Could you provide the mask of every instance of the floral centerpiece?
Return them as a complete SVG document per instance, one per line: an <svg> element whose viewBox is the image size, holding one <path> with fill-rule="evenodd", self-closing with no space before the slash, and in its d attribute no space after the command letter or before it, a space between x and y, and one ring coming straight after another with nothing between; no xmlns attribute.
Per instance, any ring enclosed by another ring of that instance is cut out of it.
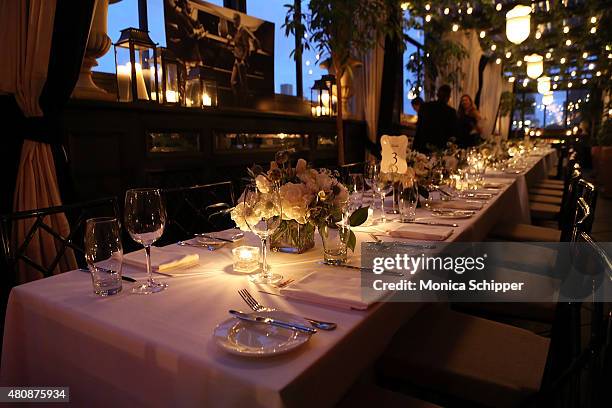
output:
<svg viewBox="0 0 612 408"><path fill-rule="evenodd" d="M272 250L293 253L301 253L314 246L314 232L317 227L336 225L343 222L353 226L361 225L367 218L367 208L360 208L352 214L347 214L348 190L338 179L338 174L327 169L312 169L305 160L299 159L293 168L291 164L290 157L291 150L285 150L277 153L267 172L261 166L255 165L247 170L249 175L257 186L258 190L264 193L277 188L281 196L282 220L281 224L273 234L270 241ZM246 219L249 215L245 210L244 204L240 202L231 212L231 217L239 228L243 230L248 230ZM347 244L349 248L354 249L356 238L351 231Z"/></svg>

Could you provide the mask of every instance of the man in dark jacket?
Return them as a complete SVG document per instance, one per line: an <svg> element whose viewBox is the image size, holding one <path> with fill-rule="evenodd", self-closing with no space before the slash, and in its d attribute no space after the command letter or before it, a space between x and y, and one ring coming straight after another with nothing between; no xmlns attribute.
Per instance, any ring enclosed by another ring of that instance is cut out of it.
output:
<svg viewBox="0 0 612 408"><path fill-rule="evenodd" d="M450 137L455 137L457 116L456 110L448 105L451 93L451 89L449 85L441 85L437 91L437 100L422 104L418 115L417 128L414 143L413 145L415 149L423 152L431 150L428 145L435 148L444 149Z"/></svg>

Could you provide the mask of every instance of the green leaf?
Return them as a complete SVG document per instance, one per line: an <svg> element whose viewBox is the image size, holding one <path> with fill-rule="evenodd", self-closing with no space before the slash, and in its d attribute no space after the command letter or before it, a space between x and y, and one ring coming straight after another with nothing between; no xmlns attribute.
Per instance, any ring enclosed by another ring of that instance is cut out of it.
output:
<svg viewBox="0 0 612 408"><path fill-rule="evenodd" d="M361 207L352 213L349 218L349 225L353 227L361 225L367 220L368 216L368 211L369 207L365 206L367 207Z"/></svg>
<svg viewBox="0 0 612 408"><path fill-rule="evenodd" d="M353 252L354 252L356 246L357 240L355 235L353 231L350 231L349 236L347 243L347 247Z"/></svg>
<svg viewBox="0 0 612 408"><path fill-rule="evenodd" d="M424 186L418 185L418 191L421 196L425 198L428 198L429 196L429 192Z"/></svg>

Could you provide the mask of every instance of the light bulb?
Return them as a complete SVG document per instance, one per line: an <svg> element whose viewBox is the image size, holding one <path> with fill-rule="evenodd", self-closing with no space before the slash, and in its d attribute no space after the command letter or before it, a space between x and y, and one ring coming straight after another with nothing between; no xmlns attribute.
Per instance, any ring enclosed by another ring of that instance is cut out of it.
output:
<svg viewBox="0 0 612 408"><path fill-rule="evenodd" d="M576 76L576 71L575 70L571 72L571 76L574 77Z"/></svg>
<svg viewBox="0 0 612 408"><path fill-rule="evenodd" d="M467 14L471 15L473 11L473 8L472 7L468 7L466 13L467 11Z"/></svg>
<svg viewBox="0 0 612 408"><path fill-rule="evenodd" d="M547 52L545 56L546 56L547 59L550 59L552 57L552 53L548 52Z"/></svg>
<svg viewBox="0 0 612 408"><path fill-rule="evenodd" d="M560 77L558 75L554 77L554 81L559 81Z"/></svg>
<svg viewBox="0 0 612 408"><path fill-rule="evenodd" d="M485 38L486 34L486 33L485 31L481 31L479 35L481 39L482 38Z"/></svg>
<svg viewBox="0 0 612 408"><path fill-rule="evenodd" d="M507 51L505 55L508 60L511 56L511 52L509 50L508 53Z"/></svg>
<svg viewBox="0 0 612 408"><path fill-rule="evenodd" d="M501 64L501 58L497 58L495 62L497 63L495 64L499 64L497 65Z"/></svg>
<svg viewBox="0 0 612 408"><path fill-rule="evenodd" d="M597 22L597 19L594 15L593 17L591 17L590 21L593 25L594 24Z"/></svg>
<svg viewBox="0 0 612 408"><path fill-rule="evenodd" d="M596 27L592 27L590 31L591 34L595 34L597 30Z"/></svg>
<svg viewBox="0 0 612 408"><path fill-rule="evenodd" d="M431 18L431 14L430 16L429 14L425 16L425 20L426 22L430 22Z"/></svg>
<svg viewBox="0 0 612 408"><path fill-rule="evenodd" d="M453 24L452 29L452 31L456 32L457 30L458 32L459 26L458 24L457 24Z"/></svg>
<svg viewBox="0 0 612 408"><path fill-rule="evenodd" d="M597 71L596 76L599 77L601 76L601 71Z"/></svg>
<svg viewBox="0 0 612 408"><path fill-rule="evenodd" d="M517 60L517 65L518 67L522 66L522 62L520 59L518 62Z"/></svg>
<svg viewBox="0 0 612 408"><path fill-rule="evenodd" d="M572 82L568 82L567 86L569 87L567 88L571 88L573 86Z"/></svg>
<svg viewBox="0 0 612 408"><path fill-rule="evenodd" d="M569 46L573 43L572 42L569 38L568 40L566 40L565 44L567 45L565 46Z"/></svg>
<svg viewBox="0 0 612 408"><path fill-rule="evenodd" d="M501 11L502 9L502 5L501 3L497 3L496 6L496 11Z"/></svg>
<svg viewBox="0 0 612 408"><path fill-rule="evenodd" d="M447 8L445 8L443 12L444 12L445 15L448 15L450 10L449 10L448 6Z"/></svg>
<svg viewBox="0 0 612 408"><path fill-rule="evenodd" d="M582 84L587 84L587 79L586 78L582 80Z"/></svg>
<svg viewBox="0 0 612 408"><path fill-rule="evenodd" d="M538 39L540 39L542 35L540 31L537 31L535 34L535 38Z"/></svg>
<svg viewBox="0 0 612 408"><path fill-rule="evenodd" d="M569 32L569 28L568 26L564 26L563 29L563 33L567 34Z"/></svg>
<svg viewBox="0 0 612 408"><path fill-rule="evenodd" d="M553 89L557 89L558 87L558 85L557 84L553 84Z"/></svg>
<svg viewBox="0 0 612 408"><path fill-rule="evenodd" d="M531 7L522 5L517 5L506 13L506 36L511 43L518 44L523 42L529 37L530 31L530 15L532 11Z"/></svg>
<svg viewBox="0 0 612 408"><path fill-rule="evenodd" d="M425 10L429 11L431 7L430 4L426 4L425 6Z"/></svg>
<svg viewBox="0 0 612 408"><path fill-rule="evenodd" d="M496 44L492 44L490 48L491 48L492 51L495 51L497 47Z"/></svg>
<svg viewBox="0 0 612 408"><path fill-rule="evenodd" d="M512 77L512 76L508 78L508 82L512 83L515 82L515 77Z"/></svg>
<svg viewBox="0 0 612 408"><path fill-rule="evenodd" d="M583 52L582 57L584 59L588 58L588 54L587 52Z"/></svg>
<svg viewBox="0 0 612 408"><path fill-rule="evenodd" d="M560 60L561 65L562 64L565 64L566 60L565 56L564 58L563 56Z"/></svg>

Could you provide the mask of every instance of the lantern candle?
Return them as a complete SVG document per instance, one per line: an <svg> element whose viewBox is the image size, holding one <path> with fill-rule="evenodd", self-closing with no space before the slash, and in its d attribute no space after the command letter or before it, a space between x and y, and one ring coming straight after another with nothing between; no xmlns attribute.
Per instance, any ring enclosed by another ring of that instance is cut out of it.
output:
<svg viewBox="0 0 612 408"><path fill-rule="evenodd" d="M240 246L232 250L233 260L233 268L235 272L250 273L255 271L259 269L260 265L260 250L258 247L248 246Z"/></svg>
<svg viewBox="0 0 612 408"><path fill-rule="evenodd" d="M149 98L144 78L143 71L141 64L137 63L135 64L136 74L137 93L139 99L149 100Z"/></svg>
<svg viewBox="0 0 612 408"><path fill-rule="evenodd" d="M131 63L126 64L117 66L117 74L119 97L120 102L127 102L131 101Z"/></svg>
<svg viewBox="0 0 612 408"><path fill-rule="evenodd" d="M178 92L170 90L167 90L165 95L166 99L167 102L174 103L178 102Z"/></svg>
<svg viewBox="0 0 612 408"><path fill-rule="evenodd" d="M203 106L212 106L212 99L210 95L207 94L209 93L203 93Z"/></svg>

